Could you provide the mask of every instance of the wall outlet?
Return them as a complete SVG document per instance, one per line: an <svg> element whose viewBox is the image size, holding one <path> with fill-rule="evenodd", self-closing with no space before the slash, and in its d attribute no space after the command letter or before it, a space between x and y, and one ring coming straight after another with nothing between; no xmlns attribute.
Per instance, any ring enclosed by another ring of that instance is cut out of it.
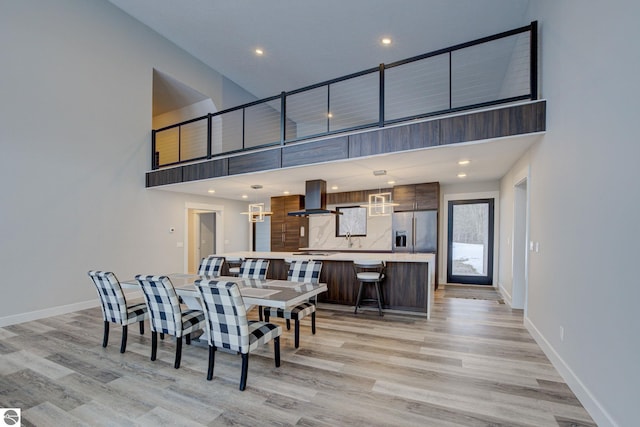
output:
<svg viewBox="0 0 640 427"><path fill-rule="evenodd" d="M539 251L539 242L535 242L535 252L538 253Z"/></svg>
<svg viewBox="0 0 640 427"><path fill-rule="evenodd" d="M530 251L534 251L534 243L535 242L531 241L529 243L529 249Z"/></svg>
<svg viewBox="0 0 640 427"><path fill-rule="evenodd" d="M563 342L564 340L564 327L562 326L560 326L560 331L559 329L560 335L560 341Z"/></svg>

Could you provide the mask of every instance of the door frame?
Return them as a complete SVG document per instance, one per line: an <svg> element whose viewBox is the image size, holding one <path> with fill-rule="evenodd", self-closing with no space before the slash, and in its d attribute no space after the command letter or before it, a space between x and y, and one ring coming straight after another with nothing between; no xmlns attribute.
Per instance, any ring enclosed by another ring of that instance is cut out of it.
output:
<svg viewBox="0 0 640 427"><path fill-rule="evenodd" d="M190 238L193 231L189 225L189 217L194 210L201 211L212 212L216 214L215 223L216 230L215 231L216 240L215 249L216 253L222 253L224 250L224 206L222 205L201 203L185 202L184 215L184 224L183 267L183 273L189 273L189 250L193 243Z"/></svg>
<svg viewBox="0 0 640 427"><path fill-rule="evenodd" d="M499 231L500 218L499 214L500 210L500 191L486 191L467 193L451 193L443 195L443 205L448 207L449 201L463 200L490 199L494 199L494 212L493 261L492 265L493 275L493 287L495 288L499 282L499 271L498 267L499 253L499 241L500 229ZM448 209L441 209L442 220L440 234L440 243L441 253L446 255L440 258L440 276L439 283L447 285L447 269L449 245L448 244L448 228L449 216Z"/></svg>
<svg viewBox="0 0 640 427"><path fill-rule="evenodd" d="M528 276L529 252L528 248L529 236L529 184L528 175L514 183L514 214L512 236L512 275L511 304L512 308L525 310L525 316L527 311L528 289ZM521 247L516 247L519 242Z"/></svg>

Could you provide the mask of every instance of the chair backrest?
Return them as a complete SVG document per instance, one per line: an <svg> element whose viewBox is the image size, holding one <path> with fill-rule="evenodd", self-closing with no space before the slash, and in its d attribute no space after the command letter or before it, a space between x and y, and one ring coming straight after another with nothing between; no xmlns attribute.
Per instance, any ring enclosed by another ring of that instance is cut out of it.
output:
<svg viewBox="0 0 640 427"><path fill-rule="evenodd" d="M244 278L248 278L264 280L266 276L269 264L269 260L259 259L251 259L243 261L241 267L240 265L239 277Z"/></svg>
<svg viewBox="0 0 640 427"><path fill-rule="evenodd" d="M225 259L221 257L216 257L215 255L211 255L202 261L198 271L198 275L203 276L211 277L215 277L220 276L220 272L224 263Z"/></svg>
<svg viewBox="0 0 640 427"><path fill-rule="evenodd" d="M249 352L250 343L248 321L245 306L237 284L233 282L202 279L196 281L195 285L199 292L207 324L208 341L210 345L235 351L246 354Z"/></svg>
<svg viewBox="0 0 640 427"><path fill-rule="evenodd" d="M308 261L292 260L288 272L288 280L294 282L319 283L319 280L322 267L322 261Z"/></svg>
<svg viewBox="0 0 640 427"><path fill-rule="evenodd" d="M182 312L180 306L179 299L171 282L167 276L142 275L136 275L136 279L140 285L144 294L150 316L150 326L152 331L163 333L178 337L182 337Z"/></svg>
<svg viewBox="0 0 640 427"><path fill-rule="evenodd" d="M377 273L380 278L383 278L386 266L384 262L379 260L359 259L361 260L354 260L353 262L354 270L357 275L364 272L366 273ZM369 274L367 276L374 277Z"/></svg>
<svg viewBox="0 0 640 427"><path fill-rule="evenodd" d="M106 321L122 324L127 320L127 306L125 297L120 284L114 273L110 272L91 270L88 273L97 289L101 304L103 313L103 319Z"/></svg>

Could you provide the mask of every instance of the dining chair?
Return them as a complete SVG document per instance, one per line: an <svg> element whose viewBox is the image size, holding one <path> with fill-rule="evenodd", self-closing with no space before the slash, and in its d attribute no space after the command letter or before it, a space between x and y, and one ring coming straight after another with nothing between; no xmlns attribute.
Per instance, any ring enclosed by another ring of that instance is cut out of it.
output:
<svg viewBox="0 0 640 427"><path fill-rule="evenodd" d="M379 315L383 317L382 306L383 305L380 285L385 277L385 265L384 261L374 260L354 260L354 269L357 281L359 281L359 286L354 313L356 314L359 307L362 302L376 302L378 307ZM362 298L363 284L374 285L377 298L375 299L370 298L366 299Z"/></svg>
<svg viewBox="0 0 640 427"><path fill-rule="evenodd" d="M114 323L122 325L122 336L121 340L120 353L124 353L126 349L128 330L128 325L139 321L140 334L144 334L144 320L148 318L148 311L145 303L140 303L128 305L120 284L114 273L104 271L92 270L87 272L97 289L102 308L104 324L103 347L107 346L109 335L109 324Z"/></svg>
<svg viewBox="0 0 640 427"><path fill-rule="evenodd" d="M223 257L216 257L215 255L211 255L206 258L202 260L197 274L201 276L210 277L219 277L225 260Z"/></svg>
<svg viewBox="0 0 640 427"><path fill-rule="evenodd" d="M299 336L300 320L311 314L311 320L312 334L316 334L316 304L313 302L304 302L294 306L284 308L264 307L264 318L267 323L271 317L285 318L286 322L287 330L290 330L290 320L294 319L294 344L295 348L299 348ZM305 261L291 260L287 281L300 282L316 284L319 283L320 274L322 267L322 261Z"/></svg>
<svg viewBox="0 0 640 427"><path fill-rule="evenodd" d="M157 351L157 333L172 335L176 337L176 351L174 368L178 369L181 361L182 345L182 337L186 336L186 343L190 345L190 334L194 332L205 328L206 324L203 311L190 309L182 310L175 288L167 276L137 275L136 279L142 288L150 316L150 323L152 334L152 345L151 360L155 362Z"/></svg>
<svg viewBox="0 0 640 427"><path fill-rule="evenodd" d="M244 303L238 285L234 282L199 279L194 283L200 295L204 310L209 350L207 380L212 380L213 374L216 348L226 349L241 354L242 360L241 376L239 389L243 391L246 387L248 369L249 353L272 340L274 341L274 352L275 366L280 367L280 337L282 330L280 326L265 322L248 320Z"/></svg>
<svg viewBox="0 0 640 427"><path fill-rule="evenodd" d="M226 256L225 260L228 266L228 271L229 275L234 276L238 276L240 269L240 267L244 259L243 257L235 256Z"/></svg>
<svg viewBox="0 0 640 427"><path fill-rule="evenodd" d="M267 273L269 265L270 260L258 259L250 259L248 260L244 260L241 265L239 271L239 277L244 278L249 278L254 279L265 280Z"/></svg>

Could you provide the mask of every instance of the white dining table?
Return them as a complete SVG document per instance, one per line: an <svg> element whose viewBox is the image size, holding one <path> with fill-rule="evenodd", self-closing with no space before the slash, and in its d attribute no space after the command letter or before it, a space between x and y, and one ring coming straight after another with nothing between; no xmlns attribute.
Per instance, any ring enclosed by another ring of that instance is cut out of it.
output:
<svg viewBox="0 0 640 427"><path fill-rule="evenodd" d="M327 285L322 283L317 284L271 279L260 280L226 276L220 276L207 279L233 282L237 283L244 302L246 306L255 305L278 308L283 308L293 306L310 299L323 292L327 291ZM205 278L199 275L174 273L165 275L170 279L178 295L189 308L202 310L195 284L196 280ZM121 282L122 288L141 289L136 279L129 279Z"/></svg>

